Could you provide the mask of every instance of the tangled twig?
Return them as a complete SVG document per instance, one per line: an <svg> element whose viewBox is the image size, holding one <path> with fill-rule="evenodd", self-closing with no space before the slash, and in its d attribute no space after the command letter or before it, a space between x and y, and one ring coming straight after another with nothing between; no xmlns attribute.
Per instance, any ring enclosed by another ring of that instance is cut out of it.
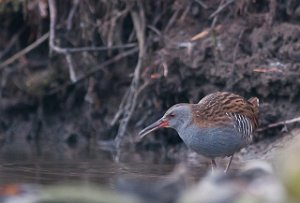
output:
<svg viewBox="0 0 300 203"><path fill-rule="evenodd" d="M70 79L74 84L77 80L77 78L73 64L72 58L70 54L74 52L93 51L102 51L106 50L124 48L128 48L136 46L134 43L122 45L106 47L89 47L69 48L65 47L65 48L60 47L56 45L55 44L55 31L56 23L57 11L55 3L55 0L48 0L49 5L50 17L50 31L49 42L49 46L51 50L61 54L64 54L68 65L69 71Z"/></svg>
<svg viewBox="0 0 300 203"><path fill-rule="evenodd" d="M48 3L49 3L50 19L50 31L49 44L51 52L52 50L58 53L64 54L68 65L69 71L70 79L72 82L76 82L76 75L73 64L72 58L70 54L69 55L68 50L55 45L54 40L55 42L55 32L56 22L57 12L55 2L55 0L49 0Z"/></svg>
<svg viewBox="0 0 300 203"><path fill-rule="evenodd" d="M79 83L95 74L97 72L104 69L105 67L110 65L124 58L134 54L138 51L138 48L132 48L131 50L125 51L106 61L94 68L84 75L80 77L77 78L76 82L70 82L64 85L50 91L48 91L46 95L52 95L62 90L63 90L72 85Z"/></svg>

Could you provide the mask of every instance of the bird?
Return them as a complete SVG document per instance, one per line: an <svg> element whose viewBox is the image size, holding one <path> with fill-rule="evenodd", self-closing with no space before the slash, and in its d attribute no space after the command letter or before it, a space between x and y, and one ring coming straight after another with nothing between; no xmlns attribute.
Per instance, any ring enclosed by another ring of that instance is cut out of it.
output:
<svg viewBox="0 0 300 203"><path fill-rule="evenodd" d="M140 139L141 139L148 134L160 128L171 128L175 129L182 140L191 150L210 159L211 161L212 171L218 167L214 158L221 157L230 157L224 172L227 173L230 167L234 154L250 144L253 139L253 133L258 126L259 100L257 97L252 97L248 100L237 94L229 92L214 92L204 97L196 104L183 103L177 104L169 108L163 116L163 117L139 132Z"/></svg>

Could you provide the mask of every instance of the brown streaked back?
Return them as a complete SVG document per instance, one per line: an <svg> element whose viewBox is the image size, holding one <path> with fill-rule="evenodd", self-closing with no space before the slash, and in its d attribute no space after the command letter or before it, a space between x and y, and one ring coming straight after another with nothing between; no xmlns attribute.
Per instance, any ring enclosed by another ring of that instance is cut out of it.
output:
<svg viewBox="0 0 300 203"><path fill-rule="evenodd" d="M198 104L191 105L192 110L193 114L193 119L194 123L200 127L213 127L222 125L226 126L232 124L232 119L227 114L234 114L242 116L248 118L251 122L253 130L257 128L258 124L258 98L254 97L250 98L248 101L239 95L227 92L217 92L208 95L201 99Z"/></svg>

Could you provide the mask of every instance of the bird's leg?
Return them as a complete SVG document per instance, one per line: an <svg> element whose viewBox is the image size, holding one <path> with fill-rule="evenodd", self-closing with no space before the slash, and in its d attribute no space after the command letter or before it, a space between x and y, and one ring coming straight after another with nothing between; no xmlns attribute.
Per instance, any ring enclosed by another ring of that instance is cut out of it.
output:
<svg viewBox="0 0 300 203"><path fill-rule="evenodd" d="M217 165L214 159L211 159L212 171L213 173L214 171L217 167Z"/></svg>
<svg viewBox="0 0 300 203"><path fill-rule="evenodd" d="M232 161L234 154L230 157L228 164L227 162L227 164L226 168L224 172L224 173L228 173L226 172L228 171Z"/></svg>

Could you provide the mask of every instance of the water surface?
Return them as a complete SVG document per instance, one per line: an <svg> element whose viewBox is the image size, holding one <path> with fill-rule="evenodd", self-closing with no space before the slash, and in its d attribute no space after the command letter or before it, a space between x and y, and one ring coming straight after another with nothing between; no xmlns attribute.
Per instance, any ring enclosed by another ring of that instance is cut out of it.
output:
<svg viewBox="0 0 300 203"><path fill-rule="evenodd" d="M63 143L59 144L41 143L30 143L25 141L21 142L5 143L0 150L0 185L15 183L24 183L47 184L76 182L83 183L91 183L109 186L117 177L128 177L140 179L150 179L154 181L164 179L167 175L171 173L174 168L180 161L163 155L163 150L134 152L129 150L123 152L120 160L116 162L112 153L97 148L92 148L87 145L72 147ZM203 175L203 166L193 166L190 178L195 180L199 179L201 172Z"/></svg>

